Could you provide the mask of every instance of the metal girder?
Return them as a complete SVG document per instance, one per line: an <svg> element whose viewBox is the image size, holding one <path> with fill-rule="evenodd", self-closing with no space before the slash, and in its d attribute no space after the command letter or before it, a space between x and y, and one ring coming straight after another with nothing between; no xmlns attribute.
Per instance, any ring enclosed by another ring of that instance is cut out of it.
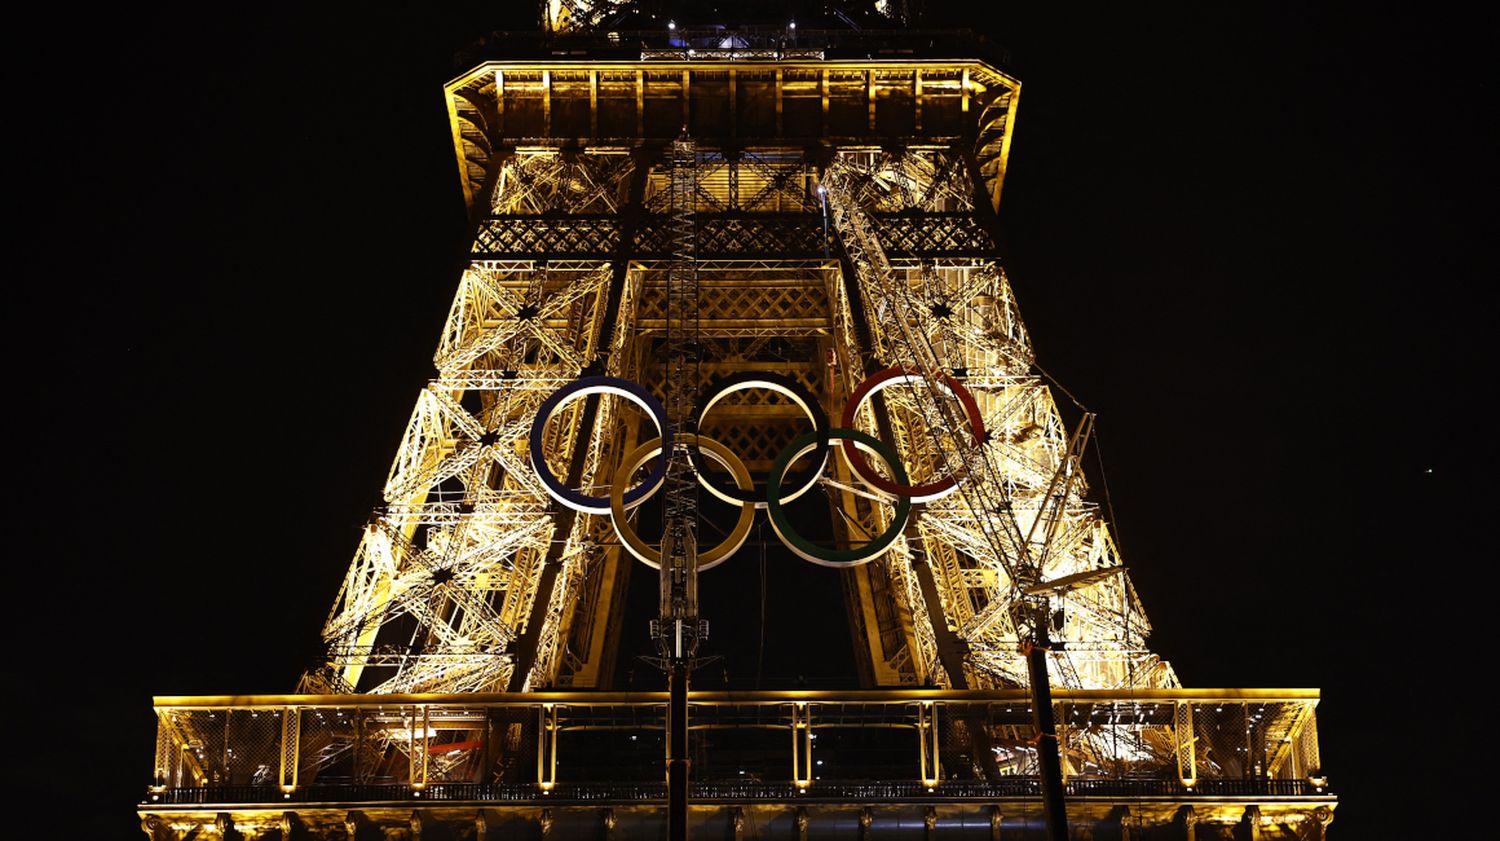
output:
<svg viewBox="0 0 1500 841"><path fill-rule="evenodd" d="M884 392L882 420L904 465L916 479L957 472L963 491L926 504L919 519L873 568L850 574L853 623L880 679L915 683L931 676L942 653L970 686L1020 685L1026 681L1019 608L1024 585L1120 564L1107 526L1091 503L1050 392L1033 374L1031 342L976 199L974 161L951 142L882 146L855 142L818 152L753 143L698 148L686 231L694 239L696 363L708 374L777 363L835 409L874 366L907 365L928 379ZM386 685L491 687L601 681L599 641L618 607L586 581L618 581L623 562L605 517L547 513L526 453L531 419L547 395L585 370L633 378L666 396L662 345L671 332L668 279L674 266L673 181L659 148L508 146L488 170L491 193L436 354L437 376L419 397L386 486L386 505L348 575L325 634L345 679L366 689L377 663ZM1176 678L1144 646L1149 625L1123 572L1054 597L1064 621L1053 636L1076 645L1057 675L1061 686L1172 686ZM612 479L606 456L638 441L642 431L605 401L592 410L568 409L543 431L549 469L585 488L603 489ZM837 462L824 487L836 504L835 533L850 541L885 529L891 510ZM714 421L752 463L766 464L797 426L795 416L747 413ZM973 395L987 432L983 441L967 441L967 424L935 380L957 375ZM489 615L464 587L490 593L502 632L481 653L463 623ZM497 73L493 82L536 92L540 76ZM862 429L879 425L869 406L854 416Z"/></svg>
<svg viewBox="0 0 1500 841"><path fill-rule="evenodd" d="M608 214L508 215L487 217L480 224L471 250L475 260L523 260L534 261L608 259L620 247L618 218ZM727 212L698 214L695 229L701 260L767 257L778 259L815 259L828 254L821 216L808 213L786 214ZM876 229L889 258L895 261L994 257L996 245L969 213L882 214L874 217ZM648 216L642 223L629 258L644 261L665 261L670 258L669 219L661 214Z"/></svg>

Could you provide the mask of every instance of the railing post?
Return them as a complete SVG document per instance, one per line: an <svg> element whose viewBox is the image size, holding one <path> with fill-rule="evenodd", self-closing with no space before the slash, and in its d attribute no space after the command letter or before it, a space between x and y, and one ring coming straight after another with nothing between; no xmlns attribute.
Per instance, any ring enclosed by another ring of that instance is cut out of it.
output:
<svg viewBox="0 0 1500 841"><path fill-rule="evenodd" d="M1058 750L1060 761L1060 779L1065 785L1069 778L1069 768L1067 760L1067 705L1059 702L1055 707L1055 714L1058 744Z"/></svg>
<svg viewBox="0 0 1500 841"><path fill-rule="evenodd" d="M283 793L289 795L298 787L300 744L300 707L287 707L282 710L281 720L282 725L280 759L279 786Z"/></svg>
<svg viewBox="0 0 1500 841"><path fill-rule="evenodd" d="M1193 724L1193 712L1191 702L1179 701L1174 703L1174 735L1177 764L1180 782L1185 788L1192 789L1197 783L1195 747L1196 737Z"/></svg>
<svg viewBox="0 0 1500 841"><path fill-rule="evenodd" d="M419 792L426 787L428 781L429 739L429 708L425 705L412 707L410 719L409 768L409 786L415 791ZM420 720L417 714L420 709Z"/></svg>
<svg viewBox="0 0 1500 841"><path fill-rule="evenodd" d="M799 701L792 704L792 771L793 781L799 790L805 790L813 780L811 751L812 747L810 716L810 710L807 702Z"/></svg>
<svg viewBox="0 0 1500 841"><path fill-rule="evenodd" d="M152 793L159 794L175 783L174 765L180 765L180 755L174 763L174 754L180 754L167 720L173 714L169 711L157 710L158 728L156 744L153 781L149 789Z"/></svg>
<svg viewBox="0 0 1500 841"><path fill-rule="evenodd" d="M930 789L936 786L940 779L939 737L938 730L938 707L931 701L922 701L918 705L919 750L920 776L922 784Z"/></svg>
<svg viewBox="0 0 1500 841"><path fill-rule="evenodd" d="M556 784L557 706L551 703L543 703L539 709L538 748L537 754L538 768L538 786L544 792L550 792Z"/></svg>

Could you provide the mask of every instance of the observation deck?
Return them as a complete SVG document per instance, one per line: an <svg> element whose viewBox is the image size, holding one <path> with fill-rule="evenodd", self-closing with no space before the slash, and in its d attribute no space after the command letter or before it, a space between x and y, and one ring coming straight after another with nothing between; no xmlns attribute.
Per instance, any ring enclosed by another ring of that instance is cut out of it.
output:
<svg viewBox="0 0 1500 841"><path fill-rule="evenodd" d="M890 30L852 31L714 27L697 29L581 33L558 36L498 31L458 58L467 71L445 85L451 125L465 198L471 208L494 178L500 161L522 150L565 147L626 150L675 138L685 130L706 148L878 148L882 145L960 147L972 154L993 206L998 206L1021 83L1003 70L1004 54L973 32L950 30Z"/></svg>
<svg viewBox="0 0 1500 841"><path fill-rule="evenodd" d="M257 833L274 828L299 837L385 837L393 827L420 837L529 837L576 838L654 837L663 831L666 692L538 692L509 694L157 697L156 777L139 807L144 826L152 838L223 837L227 830ZM739 837L747 824L757 826L761 837L849 837L853 827L885 837L1027 837L1041 828L1040 788L1027 691L904 690L691 693L692 823L700 837ZM1314 690L1055 690L1070 824L1114 837L1133 828L1177 826L1191 839L1194 825L1216 826L1230 837L1280 837L1281 828L1319 838L1336 802L1320 772Z"/></svg>

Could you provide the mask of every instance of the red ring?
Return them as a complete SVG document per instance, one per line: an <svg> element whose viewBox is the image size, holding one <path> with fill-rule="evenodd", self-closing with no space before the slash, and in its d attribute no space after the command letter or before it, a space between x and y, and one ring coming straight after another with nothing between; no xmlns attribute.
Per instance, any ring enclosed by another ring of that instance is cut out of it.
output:
<svg viewBox="0 0 1500 841"><path fill-rule="evenodd" d="M957 488L957 478L951 475L936 481L919 485L908 485L888 480L876 473L851 440L847 439L840 442L843 455L854 472L867 484L891 496L908 497L917 502L931 501L946 495ZM853 429L855 415L865 400L898 378L923 376L920 371L894 366L871 375L861 383L850 396L846 404L840 426ZM946 374L940 374L943 383L961 403L968 418L975 447L980 446L985 439L983 419L976 401L971 393L956 379Z"/></svg>

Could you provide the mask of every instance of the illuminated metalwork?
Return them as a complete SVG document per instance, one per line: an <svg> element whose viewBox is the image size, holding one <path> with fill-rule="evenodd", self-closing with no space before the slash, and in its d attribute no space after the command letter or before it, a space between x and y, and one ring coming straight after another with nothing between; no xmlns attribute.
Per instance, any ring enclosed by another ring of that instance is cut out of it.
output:
<svg viewBox="0 0 1500 841"><path fill-rule="evenodd" d="M300 697L159 700L156 780L142 813L153 839L245 826L351 837L402 822L484 837L507 820L558 838L598 835L644 814L614 807L660 801L667 695L566 691L609 688L632 559L662 566L661 651L682 661L706 629L696 617L696 571L731 562L763 506L776 532L804 558L841 567L862 683L876 692L675 695L693 715L693 819L743 831L748 822L788 819L806 838L853 817L869 830L878 807L924 828L1037 821L1037 730L1028 712L1026 642L1040 630L1063 644L1046 657L1071 820L1131 829L1201 821L1313 838L1332 815L1317 749L1313 692L1182 690L1171 668L1146 647L1150 626L1079 464L1094 418L1067 430L1039 371L993 236L1021 86L965 34L758 28L634 31L600 28L631 4L554 0L542 8L549 59L486 57L445 87L455 153L475 233L434 358L436 376L419 394L383 491L323 629L328 662L303 678ZM779 478L803 452L839 450L850 440L880 457L809 459L782 498L822 495L833 515L834 549L803 545L750 474ZM693 513L701 479L710 494L742 505L731 539L698 557ZM841 769L822 764L842 738L891 741L888 765ZM667 488L662 546L651 545L633 510L658 485ZM710 751L707 746L758 732L775 742ZM343 814L286 806L316 802L350 804ZM906 3L881 3L881 13L907 21ZM732 475L718 484L701 474L716 464Z"/></svg>
<svg viewBox="0 0 1500 841"><path fill-rule="evenodd" d="M541 808L555 808L554 819L594 818L603 803L660 807L667 794L658 769L668 693L530 693L158 698L157 784L147 796L150 816L181 834L212 825L219 811L230 812L240 830L274 827L288 811L315 837L333 837L346 817L372 827L405 827L415 813L450 832L473 827L477 814L532 834L543 820ZM871 808L887 816L931 808L942 822L966 822L994 807L1007 826L1037 822L1035 750L1025 690L966 691L908 689L873 691L692 692L694 823L707 831L731 825L735 808L766 822L782 820L797 806L809 807L814 836ZM1227 832L1244 823L1250 803L1270 836L1307 838L1327 822L1334 799L1313 772L1320 767L1315 722L1315 690L1172 690L1058 690L1054 713L1067 727L1066 762L1070 810L1081 822L1110 830L1180 822L1185 799L1195 820ZM650 812L622 810L620 818L650 834ZM598 826L576 824L571 837L603 837ZM308 807L327 803L349 803L348 811ZM859 762L839 762L857 744ZM300 781L290 789L276 783L285 777ZM975 754L987 745L988 767Z"/></svg>
<svg viewBox="0 0 1500 841"><path fill-rule="evenodd" d="M866 406L855 423L895 447L915 483L950 474L964 476L964 492L931 500L876 566L848 574L867 680L876 684L1025 685L1019 612L1025 586L1100 569L1115 571L1051 596L1070 653L1053 659L1060 686L1174 686L1175 677L1144 645L1150 629L1076 463L1083 441L1070 441L1046 387L1032 372L1032 350L984 219L999 194L1018 83L981 61L698 61L486 63L448 85L456 148L477 220L473 252L437 351L438 378L421 396L367 539L326 629L332 667L306 687L452 691L599 683L617 596L605 586L625 561L597 516L548 514L525 463L528 412L580 372L630 377L665 397L673 375L657 360L672 337L674 242L693 239L694 362L704 380L750 370L773 370L807 387L825 407L842 405L868 371L895 364L924 375L884 390L885 429ZM617 457L645 439L633 417L608 400L560 414L543 432L550 471L569 487L608 487ZM798 411L782 399L748 396L713 413L710 431L755 471L764 471L797 429ZM891 507L853 490L844 465L834 465L823 489L839 498L844 541L885 531ZM672 140L685 124L695 137L691 223L673 222ZM987 434L975 447L970 421L939 384L945 377L972 392ZM448 504L443 524L410 516Z"/></svg>

